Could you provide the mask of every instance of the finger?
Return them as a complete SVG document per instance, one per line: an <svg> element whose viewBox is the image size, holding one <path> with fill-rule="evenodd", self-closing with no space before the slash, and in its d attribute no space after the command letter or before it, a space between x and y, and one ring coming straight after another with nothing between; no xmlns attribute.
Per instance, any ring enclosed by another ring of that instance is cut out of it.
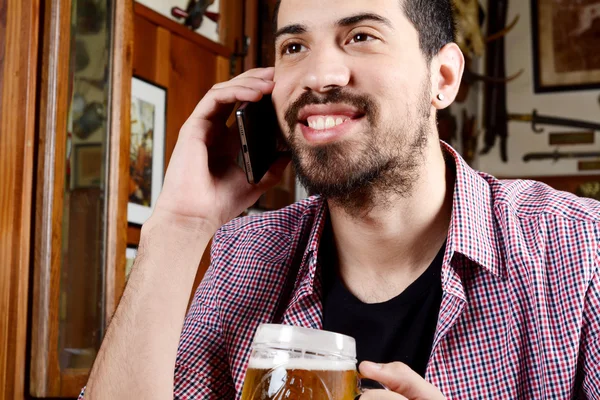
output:
<svg viewBox="0 0 600 400"><path fill-rule="evenodd" d="M215 145L211 147L211 152L217 156L221 157L232 158L236 158L241 149L241 143L239 131L237 124L235 124L228 128L219 135L215 141Z"/></svg>
<svg viewBox="0 0 600 400"><path fill-rule="evenodd" d="M405 364L397 362L386 364L377 364L369 362L362 362L359 367L361 374L367 378L373 379L385 385L391 390L404 396L411 400L422 399L434 400L435 399L444 399L443 394L435 387L426 381L418 374Z"/></svg>
<svg viewBox="0 0 600 400"><path fill-rule="evenodd" d="M213 89L220 89L232 86L244 86L259 90L264 93L271 93L274 85L273 81L263 79L255 77L243 77L245 78L240 78L229 81L216 84L213 87Z"/></svg>
<svg viewBox="0 0 600 400"><path fill-rule="evenodd" d="M243 102L247 101L252 102L257 102L262 98L263 94L262 90L239 85L216 89L211 89L198 104L188 120L208 120L218 118L226 120L233 110L236 102Z"/></svg>
<svg viewBox="0 0 600 400"><path fill-rule="evenodd" d="M360 396L360 400L409 400L400 394L394 392L382 390L369 390Z"/></svg>
<svg viewBox="0 0 600 400"><path fill-rule="evenodd" d="M249 77L253 77L262 79L267 80L273 80L274 76L274 67L269 67L265 68L255 68L244 72L230 79L219 82L217 83L224 83L234 81L238 79Z"/></svg>
<svg viewBox="0 0 600 400"><path fill-rule="evenodd" d="M233 78L232 80L235 80L247 77L253 77L272 81L274 77L274 71L275 71L274 67L267 67L265 68L257 68L251 69Z"/></svg>

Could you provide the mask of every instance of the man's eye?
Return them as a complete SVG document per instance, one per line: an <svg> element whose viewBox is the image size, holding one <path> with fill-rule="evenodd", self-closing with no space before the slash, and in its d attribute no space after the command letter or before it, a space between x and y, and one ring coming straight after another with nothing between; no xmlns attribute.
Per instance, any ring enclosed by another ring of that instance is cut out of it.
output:
<svg viewBox="0 0 600 400"><path fill-rule="evenodd" d="M304 46L298 43L291 43L293 44L286 45L283 49L283 53L286 54L293 54L302 52L304 50Z"/></svg>
<svg viewBox="0 0 600 400"><path fill-rule="evenodd" d="M364 33L358 33L354 35L350 41L350 43L364 42L374 40L375 38L374 36Z"/></svg>

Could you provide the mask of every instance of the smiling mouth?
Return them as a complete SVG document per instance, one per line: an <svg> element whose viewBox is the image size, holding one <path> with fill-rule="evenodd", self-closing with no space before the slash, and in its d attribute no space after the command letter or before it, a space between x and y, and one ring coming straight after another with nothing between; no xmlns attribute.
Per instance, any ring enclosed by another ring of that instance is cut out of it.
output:
<svg viewBox="0 0 600 400"><path fill-rule="evenodd" d="M325 130L330 129L343 124L347 122L352 120L356 120L364 117L364 114L359 114L352 117L345 115L316 115L308 117L306 120L300 120L299 123L305 126L315 130Z"/></svg>

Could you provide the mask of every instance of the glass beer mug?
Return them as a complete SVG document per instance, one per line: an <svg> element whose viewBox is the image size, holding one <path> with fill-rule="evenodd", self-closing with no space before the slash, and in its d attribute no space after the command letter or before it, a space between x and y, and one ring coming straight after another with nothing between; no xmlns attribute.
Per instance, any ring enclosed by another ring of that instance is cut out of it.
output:
<svg viewBox="0 0 600 400"><path fill-rule="evenodd" d="M384 386L373 381L361 379L356 369L356 341L351 337L331 332L284 325L262 324L257 330L252 345L252 350L245 378L241 400L353 400L367 389L366 383L372 382L370 388L385 388Z"/></svg>

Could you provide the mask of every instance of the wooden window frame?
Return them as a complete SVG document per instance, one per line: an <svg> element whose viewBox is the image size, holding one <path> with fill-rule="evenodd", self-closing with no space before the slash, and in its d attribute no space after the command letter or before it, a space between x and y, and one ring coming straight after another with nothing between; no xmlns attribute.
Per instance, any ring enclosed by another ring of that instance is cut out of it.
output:
<svg viewBox="0 0 600 400"><path fill-rule="evenodd" d="M39 0L0 0L0 183L0 374L0 399L21 399L25 397L28 302L32 198L32 185L34 165L37 77L37 63L39 28Z"/></svg>
<svg viewBox="0 0 600 400"><path fill-rule="evenodd" d="M41 78L38 121L39 125L37 178L35 201L35 227L30 380L30 394L35 397L76 397L89 376L90 369L70 369L61 371L58 360L58 344L61 249L65 160L68 110L68 90L72 0L43 1L42 48ZM105 249L105 321L109 321L123 291L125 278L125 253L127 237L127 202L130 129L130 107L133 41L132 28L133 0L117 0L113 4L111 71L109 137L107 144L109 170L107 183Z"/></svg>

